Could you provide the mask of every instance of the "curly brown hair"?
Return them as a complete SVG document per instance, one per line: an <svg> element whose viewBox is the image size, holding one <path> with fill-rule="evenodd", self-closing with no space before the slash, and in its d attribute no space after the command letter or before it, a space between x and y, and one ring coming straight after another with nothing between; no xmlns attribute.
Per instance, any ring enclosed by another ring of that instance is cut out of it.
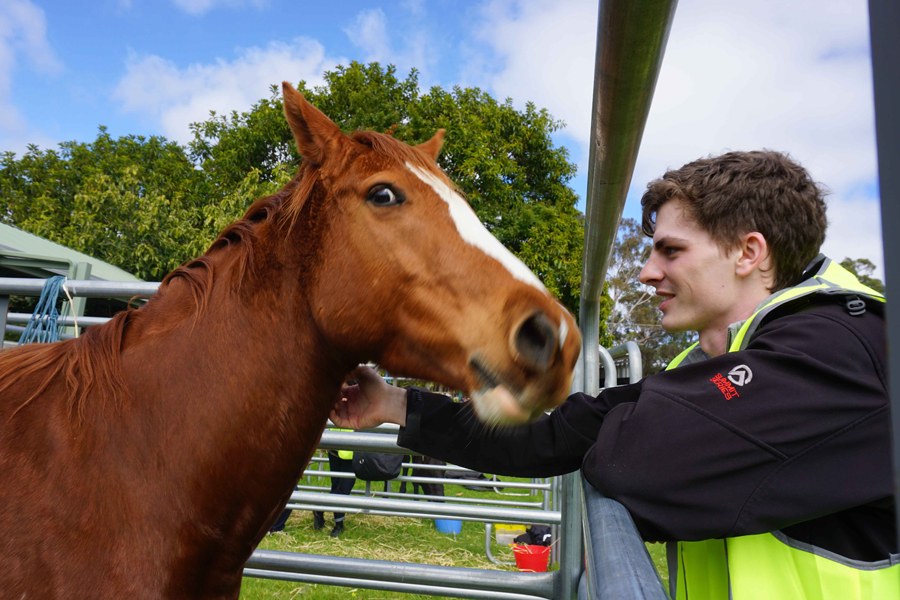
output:
<svg viewBox="0 0 900 600"><path fill-rule="evenodd" d="M696 160L649 183L642 199L642 231L649 236L654 234L656 214L666 202L676 199L683 203L685 214L704 230L725 250L735 249L744 234L756 231L765 236L775 269L773 292L797 284L804 269L816 256L824 240L827 225L824 187L814 182L806 170L783 153L767 150L746 152L731 152L718 156Z"/></svg>

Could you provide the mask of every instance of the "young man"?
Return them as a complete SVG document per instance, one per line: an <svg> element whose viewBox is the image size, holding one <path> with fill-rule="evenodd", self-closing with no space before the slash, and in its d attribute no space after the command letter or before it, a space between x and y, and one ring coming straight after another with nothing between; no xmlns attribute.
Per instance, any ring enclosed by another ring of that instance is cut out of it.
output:
<svg viewBox="0 0 900 600"><path fill-rule="evenodd" d="M596 398L576 393L551 414L525 427L485 433L465 407L436 395L387 387L370 371L360 371L360 386L347 389L331 416L338 425L364 429L386 420L403 426L397 443L416 451L477 470L525 477L555 475L581 469L595 488L626 505L645 540L670 542L670 582L677 598L797 598L838 599L900 597L900 566L893 508L883 298L818 252L827 227L822 193L803 168L776 152L736 152L688 164L651 183L642 200L644 231L653 237L652 253L640 277L662 297L663 327L670 331L696 331L700 340L675 359L668 370L635 384L605 390Z"/></svg>

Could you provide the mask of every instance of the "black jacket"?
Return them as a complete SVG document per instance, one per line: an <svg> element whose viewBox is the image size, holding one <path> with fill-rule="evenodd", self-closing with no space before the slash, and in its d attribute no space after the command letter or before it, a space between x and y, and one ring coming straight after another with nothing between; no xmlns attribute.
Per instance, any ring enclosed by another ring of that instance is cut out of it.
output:
<svg viewBox="0 0 900 600"><path fill-rule="evenodd" d="M871 306L863 316L851 316L837 301L815 300L795 314L772 314L755 333L746 349L647 377L639 383L605 390L597 398L575 393L551 414L527 426L487 432L467 405L455 403L440 395L419 391L408 392L407 426L400 433L398 444L433 457L485 472L524 477L545 477L583 469L586 478L603 493L626 505L645 541L714 539L781 530L789 536L857 560L880 560L897 551L892 485L884 321L879 307Z"/></svg>

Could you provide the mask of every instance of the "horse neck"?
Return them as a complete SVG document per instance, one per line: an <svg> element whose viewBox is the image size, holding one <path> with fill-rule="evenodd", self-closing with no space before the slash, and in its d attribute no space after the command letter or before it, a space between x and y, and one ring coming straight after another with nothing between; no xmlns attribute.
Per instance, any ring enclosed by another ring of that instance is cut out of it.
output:
<svg viewBox="0 0 900 600"><path fill-rule="evenodd" d="M145 396L144 410L160 421L161 429L169 432L166 449L173 472L170 478L195 490L193 498L204 497L203 513L214 521L221 512L246 514L248 531L260 526L262 512L274 510L286 491L292 487L313 452L343 378L350 368L320 337L302 295L296 284L278 284L298 280L293 273L282 273L278 281L264 279L265 285L235 289L229 271L237 266L223 254L222 264L213 264L213 282L205 309L180 318L175 326L161 321L193 301L189 284L174 278L136 321L132 343L127 344L124 359L131 389L137 397ZM177 466L182 458L189 458L187 467Z"/></svg>

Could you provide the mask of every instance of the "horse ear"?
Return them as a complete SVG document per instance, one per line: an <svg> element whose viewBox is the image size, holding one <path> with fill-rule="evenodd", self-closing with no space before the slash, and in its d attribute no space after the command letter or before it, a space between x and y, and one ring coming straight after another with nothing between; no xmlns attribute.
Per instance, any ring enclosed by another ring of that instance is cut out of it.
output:
<svg viewBox="0 0 900 600"><path fill-rule="evenodd" d="M283 85L284 113L295 139L299 153L306 159L317 165L322 165L328 156L337 150L345 136L335 124L323 113L307 101L300 92L296 91L286 80Z"/></svg>
<svg viewBox="0 0 900 600"><path fill-rule="evenodd" d="M445 129L439 129L432 138L425 142L417 145L416 147L424 152L436 161L437 159L443 144L443 140L445 133Z"/></svg>

